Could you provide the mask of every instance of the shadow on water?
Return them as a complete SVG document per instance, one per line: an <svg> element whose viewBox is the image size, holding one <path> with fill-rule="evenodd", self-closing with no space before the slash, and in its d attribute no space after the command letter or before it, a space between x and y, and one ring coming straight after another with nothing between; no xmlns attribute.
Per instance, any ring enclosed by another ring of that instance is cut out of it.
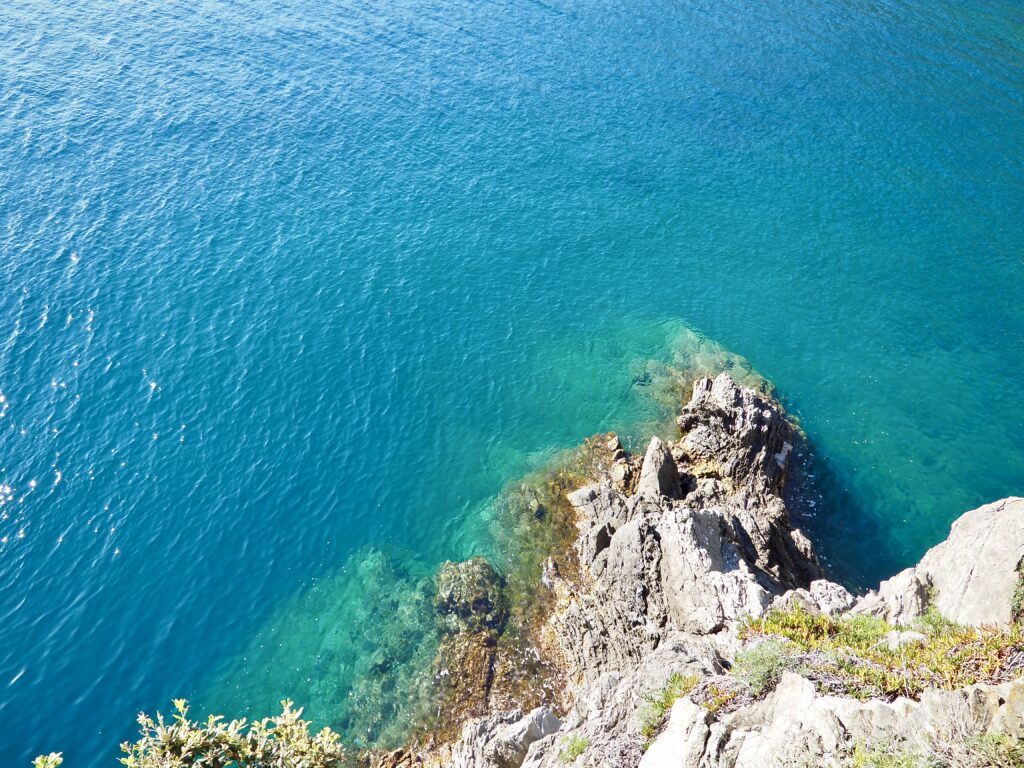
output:
<svg viewBox="0 0 1024 768"><path fill-rule="evenodd" d="M888 530L877 515L870 514L858 501L835 464L815 447L814 441L801 432L791 472L784 495L794 523L809 536L826 571L827 577L844 585L854 593L877 587L879 574L886 578L904 567L902 555L889 545Z"/></svg>

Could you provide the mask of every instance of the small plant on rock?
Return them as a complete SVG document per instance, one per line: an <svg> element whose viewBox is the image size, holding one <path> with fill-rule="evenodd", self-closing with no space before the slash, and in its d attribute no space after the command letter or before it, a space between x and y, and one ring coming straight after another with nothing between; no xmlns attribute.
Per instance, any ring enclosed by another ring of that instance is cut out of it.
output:
<svg viewBox="0 0 1024 768"><path fill-rule="evenodd" d="M586 737L577 734L573 734L562 741L559 756L560 761L566 763L574 762L590 747L590 740Z"/></svg>
<svg viewBox="0 0 1024 768"><path fill-rule="evenodd" d="M669 678L664 688L647 697L645 706L641 713L641 732L645 739L650 740L659 732L666 716L676 701L692 692L698 684L700 679L695 675L683 675L679 673L673 673Z"/></svg>
<svg viewBox="0 0 1024 768"><path fill-rule="evenodd" d="M739 652L736 657L732 671L736 678L749 685L754 696L759 698L774 689L782 674L789 666L789 657L783 641L768 638Z"/></svg>

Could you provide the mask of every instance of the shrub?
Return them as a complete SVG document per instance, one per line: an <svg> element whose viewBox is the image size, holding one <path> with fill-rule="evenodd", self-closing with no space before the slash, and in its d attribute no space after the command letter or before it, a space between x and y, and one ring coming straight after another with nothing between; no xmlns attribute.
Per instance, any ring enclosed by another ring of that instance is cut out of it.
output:
<svg viewBox="0 0 1024 768"><path fill-rule="evenodd" d="M737 692L732 688L714 683L707 686L702 704L715 718L724 709L728 708L734 701L737 697Z"/></svg>
<svg viewBox="0 0 1024 768"><path fill-rule="evenodd" d="M897 750L890 746L868 749L858 744L853 750L845 764L849 768L940 768L937 764L918 752Z"/></svg>
<svg viewBox="0 0 1024 768"><path fill-rule="evenodd" d="M755 697L760 697L773 689L788 666L789 660L786 648L782 642L768 638L738 653L732 670L735 677L749 685Z"/></svg>
<svg viewBox="0 0 1024 768"><path fill-rule="evenodd" d="M1024 768L1024 745L1018 740L1004 734L986 734L988 735L970 737L966 741L967 752L974 761L970 763L963 763L964 768ZM951 768L961 768L961 766L951 766Z"/></svg>
<svg viewBox="0 0 1024 768"><path fill-rule="evenodd" d="M578 734L574 734L562 741L559 756L560 761L567 763L573 762L589 748L590 740L587 738Z"/></svg>
<svg viewBox="0 0 1024 768"><path fill-rule="evenodd" d="M175 714L169 722L158 713L155 720L140 713L141 738L137 741L122 743L121 749L125 756L119 761L128 768L204 768L218 766L232 766L236 768L263 768L267 766L301 766L305 768L341 768L345 760L345 753L337 734L326 728L315 735L309 735L309 722L301 719L302 710L293 708L292 701L282 701L282 715L249 723L244 718L226 723L218 716L212 716L202 723L187 719L188 708L185 700L174 700ZM58 768L62 761L61 754L37 757L34 763L35 768Z"/></svg>
<svg viewBox="0 0 1024 768"><path fill-rule="evenodd" d="M1019 565L1017 570L1018 576L1011 598L1011 603L1010 607L1012 620L1016 622L1024 619L1024 563Z"/></svg>
<svg viewBox="0 0 1024 768"><path fill-rule="evenodd" d="M646 739L650 740L658 733L665 718L675 701L689 694L699 684L699 677L692 675L683 675L679 673L674 673L669 678L664 688L657 692L647 697L645 706L641 713L641 732Z"/></svg>
<svg viewBox="0 0 1024 768"><path fill-rule="evenodd" d="M926 687L934 687L950 690L982 682L1003 682L1019 675L1024 666L1024 626L1015 623L1007 628L970 628L952 624L931 610L919 623L926 636L923 642L905 644L891 650L882 640L889 631L907 627L894 627L877 618L860 616L835 618L811 613L798 607L792 610L773 610L760 619L747 619L741 629L741 638L775 637L790 641L786 648L791 663L800 665L807 676L830 691L865 698L878 697L892 699L901 696L917 699Z"/></svg>

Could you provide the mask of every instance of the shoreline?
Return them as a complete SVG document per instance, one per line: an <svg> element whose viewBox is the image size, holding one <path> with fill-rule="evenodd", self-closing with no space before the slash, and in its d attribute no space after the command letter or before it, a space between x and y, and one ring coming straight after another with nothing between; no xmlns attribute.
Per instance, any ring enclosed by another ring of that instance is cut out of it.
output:
<svg viewBox="0 0 1024 768"><path fill-rule="evenodd" d="M420 728L406 749L364 753L360 762L373 768L409 766L546 767L572 762L596 766L670 765L650 762L666 723L652 730L640 714L670 679L698 680L683 699L702 712L686 731L710 730L766 699L730 682L729 671L745 644L743 622L795 605L816 615L838 616L850 611L903 626L925 614L935 595L898 574L902 581L855 599L843 586L827 581L811 542L794 524L784 491L800 433L771 395L737 385L727 374L695 380L678 421L679 439L667 442L653 437L643 457L627 453L615 434L595 435L570 455L575 458L538 475L548 484L543 495L524 481L507 535L519 537L519 570L512 569L509 582L481 559L443 564L436 606L448 629L435 663L435 676L446 678L438 709L443 729ZM743 766L757 763L727 760L713 765ZM954 594L958 585L945 585L943 594ZM577 754L565 761L566 744ZM1019 545L1024 552L1024 524Z"/></svg>

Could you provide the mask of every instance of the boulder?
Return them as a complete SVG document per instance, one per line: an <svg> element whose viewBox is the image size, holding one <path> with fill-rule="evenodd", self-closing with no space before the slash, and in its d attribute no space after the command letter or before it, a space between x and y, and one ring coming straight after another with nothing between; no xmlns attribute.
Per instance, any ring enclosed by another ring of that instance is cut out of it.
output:
<svg viewBox="0 0 1024 768"><path fill-rule="evenodd" d="M698 766L704 751L709 734L710 713L705 707L695 704L685 697L678 700L673 704L666 728L644 754L639 764L639 768L679 768L683 766Z"/></svg>
<svg viewBox="0 0 1024 768"><path fill-rule="evenodd" d="M504 580L484 558L477 557L460 563L446 562L441 566L436 580L437 588L434 604L446 628L451 631L476 631L486 629L500 631L508 617L508 606L504 594Z"/></svg>
<svg viewBox="0 0 1024 768"><path fill-rule="evenodd" d="M949 536L945 541L928 551L917 567L917 571L933 589L935 607L945 617L954 622L968 625L1005 624L1011 620L1011 604L1014 591L1020 579L1019 568L1024 557L1024 498L1013 497L980 507L963 515L953 523Z"/></svg>
<svg viewBox="0 0 1024 768"><path fill-rule="evenodd" d="M1024 554L1024 498L1010 497L967 512L954 522L948 538L928 551L917 566L905 570L881 584L877 591L869 593L856 604L854 612L881 616L894 624L908 624L925 612L930 596L938 613L956 623L974 626L1009 623L1012 619L1014 593L1021 578L1019 571Z"/></svg>
<svg viewBox="0 0 1024 768"><path fill-rule="evenodd" d="M656 500L660 497L679 498L681 494L681 485L679 473L674 459L668 448L656 435L651 440L644 458L636 491L636 495L642 497L648 497Z"/></svg>

